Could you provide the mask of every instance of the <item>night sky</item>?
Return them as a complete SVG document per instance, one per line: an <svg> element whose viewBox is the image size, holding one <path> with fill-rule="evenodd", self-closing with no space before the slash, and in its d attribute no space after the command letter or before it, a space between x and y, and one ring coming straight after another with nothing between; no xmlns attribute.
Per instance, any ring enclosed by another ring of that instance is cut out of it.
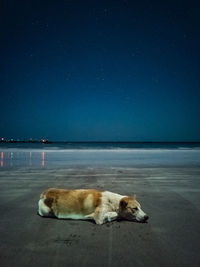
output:
<svg viewBox="0 0 200 267"><path fill-rule="evenodd" d="M0 7L0 54L1 63L0 76L0 137L20 139L37 138L47 138L51 140L88 141L200 141L200 5L200 1L143 1L125 0L89 1L85 0L55 1L17 1L3 0Z"/></svg>

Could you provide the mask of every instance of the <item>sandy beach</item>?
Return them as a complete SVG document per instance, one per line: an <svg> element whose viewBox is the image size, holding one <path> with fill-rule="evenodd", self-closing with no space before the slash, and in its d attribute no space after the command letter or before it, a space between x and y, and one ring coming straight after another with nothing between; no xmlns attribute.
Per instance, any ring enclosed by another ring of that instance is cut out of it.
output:
<svg viewBox="0 0 200 267"><path fill-rule="evenodd" d="M200 266L199 244L200 236L200 213L199 209L200 197L200 150L168 150L80 151L45 151L13 150L1 150L0 185L0 210L1 214L0 227L0 254L1 266L124 266ZM47 187L78 188L95 188L108 190L127 195L136 193L144 211L150 216L148 223L139 223L124 221L117 221L100 226L88 221L62 220L41 217L37 215L37 203L41 192Z"/></svg>

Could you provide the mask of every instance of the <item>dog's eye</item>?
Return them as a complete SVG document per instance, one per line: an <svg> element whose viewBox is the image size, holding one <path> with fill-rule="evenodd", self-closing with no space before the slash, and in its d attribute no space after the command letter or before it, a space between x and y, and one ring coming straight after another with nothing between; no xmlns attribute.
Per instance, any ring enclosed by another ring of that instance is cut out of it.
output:
<svg viewBox="0 0 200 267"><path fill-rule="evenodd" d="M139 209L136 207L131 209L135 211Z"/></svg>

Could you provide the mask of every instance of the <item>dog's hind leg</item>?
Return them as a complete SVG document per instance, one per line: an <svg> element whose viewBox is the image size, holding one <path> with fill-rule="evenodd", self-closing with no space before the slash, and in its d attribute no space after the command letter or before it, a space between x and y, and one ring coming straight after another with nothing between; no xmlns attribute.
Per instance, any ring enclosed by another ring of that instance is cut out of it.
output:
<svg viewBox="0 0 200 267"><path fill-rule="evenodd" d="M38 203L38 213L41 217L42 216L48 217L52 215L51 213L51 209L44 203L44 199L40 199Z"/></svg>

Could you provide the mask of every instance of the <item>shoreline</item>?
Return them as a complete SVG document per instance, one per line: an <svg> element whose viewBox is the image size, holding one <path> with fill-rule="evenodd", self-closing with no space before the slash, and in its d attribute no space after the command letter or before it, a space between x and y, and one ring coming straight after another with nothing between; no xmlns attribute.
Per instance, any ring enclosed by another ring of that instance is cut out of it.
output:
<svg viewBox="0 0 200 267"><path fill-rule="evenodd" d="M76 152L165 152L170 151L168 152L175 151L173 152L184 151L200 151L200 147L188 148L95 148L77 148L69 149L71 148L62 149L58 147L48 148L47 147L41 148L4 148L0 147L0 153L1 151L6 152L6 151L11 152L44 152L42 151L51 152L71 152L69 153Z"/></svg>

